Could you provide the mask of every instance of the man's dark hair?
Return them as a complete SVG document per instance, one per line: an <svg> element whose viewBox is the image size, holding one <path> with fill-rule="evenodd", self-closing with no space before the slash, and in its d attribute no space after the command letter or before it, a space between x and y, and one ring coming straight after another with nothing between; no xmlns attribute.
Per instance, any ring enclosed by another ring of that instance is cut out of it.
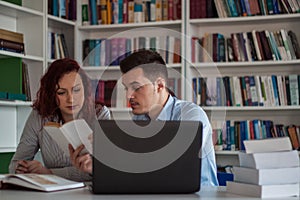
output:
<svg viewBox="0 0 300 200"><path fill-rule="evenodd" d="M122 74L126 73L132 69L137 68L137 67L143 69L144 75L150 80L155 82L156 78L161 77L165 79L167 82L168 76L167 67L165 62L158 52L156 52L151 50L147 50L143 49L135 52L130 55L124 59L120 62L120 67Z"/></svg>

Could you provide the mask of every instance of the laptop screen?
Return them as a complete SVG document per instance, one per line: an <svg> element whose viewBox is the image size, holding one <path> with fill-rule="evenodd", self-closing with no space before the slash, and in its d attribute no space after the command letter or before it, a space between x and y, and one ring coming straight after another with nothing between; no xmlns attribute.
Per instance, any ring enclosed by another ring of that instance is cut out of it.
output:
<svg viewBox="0 0 300 200"><path fill-rule="evenodd" d="M202 141L202 123L198 121L143 121L121 120L99 120L99 126L94 134L93 147L93 193L190 193L199 191L200 187L201 160L199 157Z"/></svg>

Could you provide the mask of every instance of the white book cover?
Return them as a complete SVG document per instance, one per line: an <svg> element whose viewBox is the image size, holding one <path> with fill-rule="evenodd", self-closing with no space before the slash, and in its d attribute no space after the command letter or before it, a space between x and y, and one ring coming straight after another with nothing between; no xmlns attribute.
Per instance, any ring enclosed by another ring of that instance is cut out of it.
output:
<svg viewBox="0 0 300 200"><path fill-rule="evenodd" d="M238 156L240 165L240 167L245 167L257 169L281 168L290 167L299 167L299 157L297 149L292 151L268 152L266 153L251 153L239 152Z"/></svg>
<svg viewBox="0 0 300 200"><path fill-rule="evenodd" d="M282 78L284 77L281 75L277 75L277 81L278 91L279 95L280 105L283 106L287 105L286 100L284 94L284 88L285 86Z"/></svg>
<svg viewBox="0 0 300 200"><path fill-rule="evenodd" d="M261 53L259 49L258 41L256 35L256 30L252 30L252 35L254 43L255 49L256 54L259 61L263 60L262 59Z"/></svg>
<svg viewBox="0 0 300 200"><path fill-rule="evenodd" d="M55 175L49 174L8 174L6 175L0 175L0 188L13 188L11 189L18 188L15 186L19 186L27 188L41 191L48 192L63 190L84 187L84 183L72 181Z"/></svg>
<svg viewBox="0 0 300 200"><path fill-rule="evenodd" d="M278 198L295 196L299 197L299 183L292 184L272 185L259 185L243 183L230 181L227 181L227 184L226 191L230 193L238 194L244 196L250 196L262 198L274 198L274 197Z"/></svg>
<svg viewBox="0 0 300 200"><path fill-rule="evenodd" d="M92 153L92 139L91 137L93 132L91 128L89 126L84 119L77 119L66 123L59 127L57 125L49 124L44 126L44 128L49 134L52 138L66 154L66 155L70 155L69 154L68 144L70 143L73 147L75 149L82 144L84 144L86 149L83 153L87 153L88 151L91 155Z"/></svg>
<svg viewBox="0 0 300 200"><path fill-rule="evenodd" d="M263 106L264 104L264 99L262 93L261 84L261 80L260 76L256 75L254 76L255 80L255 83L257 92L258 100L258 104L259 106Z"/></svg>
<svg viewBox="0 0 300 200"><path fill-rule="evenodd" d="M300 181L300 168L298 167L279 168L269 169L257 169L241 167L233 166L234 181L259 185L267 185L282 184L286 184L299 183Z"/></svg>
<svg viewBox="0 0 300 200"><path fill-rule="evenodd" d="M260 153L265 152L284 151L288 151L292 150L292 145L289 137L278 137L276 138L272 138L249 140L244 140L245 152L248 153Z"/></svg>

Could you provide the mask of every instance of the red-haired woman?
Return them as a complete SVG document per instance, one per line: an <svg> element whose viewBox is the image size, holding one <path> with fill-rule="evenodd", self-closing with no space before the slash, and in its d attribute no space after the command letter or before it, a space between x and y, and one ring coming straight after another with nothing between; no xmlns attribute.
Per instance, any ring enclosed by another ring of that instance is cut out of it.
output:
<svg viewBox="0 0 300 200"><path fill-rule="evenodd" d="M97 105L95 106L93 93L91 85L91 81L75 60L65 58L54 61L49 67L47 71L41 79L40 86L36 99L33 104L33 109L26 123L16 151L11 161L9 168L10 173L25 173L54 174L69 179L77 181L87 181L91 180L91 176L87 173L81 171L72 166L69 154L64 153L57 144L43 128L44 125L49 122L56 122L62 124L72 120L81 118L85 119L93 130L93 123L98 119L110 119L110 112L106 106ZM44 165L40 161L34 160L35 154L40 150L42 156Z"/></svg>

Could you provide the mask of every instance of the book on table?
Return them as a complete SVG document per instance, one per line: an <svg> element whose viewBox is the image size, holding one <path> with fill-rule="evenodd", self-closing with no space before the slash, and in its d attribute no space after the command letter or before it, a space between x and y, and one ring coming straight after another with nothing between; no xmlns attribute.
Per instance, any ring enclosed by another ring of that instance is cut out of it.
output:
<svg viewBox="0 0 300 200"><path fill-rule="evenodd" d="M234 193L236 194L250 196L262 198L274 198L274 197L278 198L294 196L299 196L299 183L288 184L268 185L260 185L244 183L241 182L227 181L227 185L226 188L227 192Z"/></svg>
<svg viewBox="0 0 300 200"><path fill-rule="evenodd" d="M78 147L82 144L84 144L85 148L82 152L83 153L92 153L92 135L93 131L92 130L84 119L76 119L61 125L59 123L53 122L49 122L45 124L44 128L49 134L52 138L66 154L67 155L69 155L68 143L69 145L70 143L75 150Z"/></svg>
<svg viewBox="0 0 300 200"><path fill-rule="evenodd" d="M263 198L299 196L300 172L299 156L297 150L292 150L291 140L287 137L280 138L274 138L255 140L244 140L245 151L238 153L240 167L233 167L234 181L226 181L227 189L226 187L227 192L241 195L258 197Z"/></svg>
<svg viewBox="0 0 300 200"><path fill-rule="evenodd" d="M233 168L234 180L236 182L240 182L252 184L263 185L270 185L287 184L299 183L300 173L300 168L298 167L277 168L267 169L257 169L241 167L234 166Z"/></svg>
<svg viewBox="0 0 300 200"><path fill-rule="evenodd" d="M244 152L239 152L238 154L239 162L241 167L245 167L257 169L278 168L292 167L296 167L299 166L299 157L297 149L292 151L271 152L262 153L258 153L248 154Z"/></svg>
<svg viewBox="0 0 300 200"><path fill-rule="evenodd" d="M84 187L84 183L82 182L77 182L66 179L55 175L49 174L3 174L1 175L0 176L0 188L3 189L29 189L47 192L59 191L62 190L73 189L77 188Z"/></svg>
<svg viewBox="0 0 300 200"><path fill-rule="evenodd" d="M278 137L276 138L272 138L249 140L244 140L245 152L248 153L271 152L286 151L288 151L292 150L292 147L291 142L289 137Z"/></svg>

